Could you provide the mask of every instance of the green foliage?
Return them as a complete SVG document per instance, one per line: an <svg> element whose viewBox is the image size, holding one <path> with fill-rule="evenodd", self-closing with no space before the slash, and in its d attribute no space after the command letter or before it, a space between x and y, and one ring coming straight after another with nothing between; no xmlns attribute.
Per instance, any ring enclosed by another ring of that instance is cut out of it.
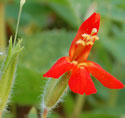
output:
<svg viewBox="0 0 125 118"><path fill-rule="evenodd" d="M13 90L12 97L12 101L18 104L23 105L36 105L40 104L41 98L41 93L43 92L42 89L45 83L45 80L40 73L34 71L30 69L23 66L24 65L19 64L17 68L17 74L14 87Z"/></svg>
<svg viewBox="0 0 125 118"><path fill-rule="evenodd" d="M48 1L50 3L48 3L51 8L55 11L56 11L56 13L66 21L68 21L66 22L72 26L72 27L77 28L78 28L78 27L80 23L80 21L77 16L74 12L75 12L70 3L70 2L67 1L69 0L65 0L62 2L61 0L61 2L57 0L52 0Z"/></svg>
<svg viewBox="0 0 125 118"><path fill-rule="evenodd" d="M120 116L118 115L106 114L102 114L96 113L98 114L94 113L84 113L83 116L82 114L80 118L84 118L82 117L89 118L120 118ZM121 117L122 117L122 116L121 115Z"/></svg>
<svg viewBox="0 0 125 118"><path fill-rule="evenodd" d="M125 57L124 48L125 40L123 38L125 35L121 36L114 35L116 36L110 38L112 39L109 40L106 38L103 39L105 40L101 40L101 41L107 50L108 50L113 54L111 55L115 55L114 56L118 61L119 59L121 63L125 64L125 60L124 62Z"/></svg>
<svg viewBox="0 0 125 118"><path fill-rule="evenodd" d="M64 103L63 104L64 110L68 117L70 117L72 112L73 112L75 103L74 104L74 100L71 94L69 94L65 96L64 99Z"/></svg>
<svg viewBox="0 0 125 118"><path fill-rule="evenodd" d="M50 66L50 63L52 66L52 63L56 61L60 56L64 56L69 54L68 53L69 46L74 36L74 32L68 32L64 30L54 30L50 31L45 31L41 33L38 33L34 35L29 36L31 37L26 37L24 41L24 43L25 47L24 52L21 56L20 63L32 69L37 71L38 72L42 72L42 73L46 71ZM31 49L32 46L32 51ZM65 45L65 49L64 47Z"/></svg>
<svg viewBox="0 0 125 118"><path fill-rule="evenodd" d="M19 63L17 69L16 79L12 95L12 104L17 104L21 106L29 105L36 106L40 105L41 100L41 96L43 92L45 83L49 79L42 78L42 74L48 70L59 57L68 55L68 50L77 30L81 23L88 15L88 11L92 9L92 4L94 3L97 10L101 15L101 23L99 32L99 36L100 40L95 42L95 44L89 57L89 60L92 60L100 64L106 70L111 73L123 82L125 82L125 72L124 74L125 66L125 45L124 47L125 41L124 42L125 32L125 13L124 15L125 7L125 0L103 0L105 1L97 0L35 0L37 1L32 0L28 1L27 1L23 8L23 12L21 18L21 24L19 32L19 37L23 37L23 44L25 47L23 51L20 56ZM124 93L124 89L120 90L115 93L116 99L113 107L110 106L109 103L112 99L110 94L114 91L108 89L104 87L94 78L93 79L96 87L98 91L96 95L87 96L86 99L85 104L81 112L81 117L90 118L117 118L124 117L125 113L124 114L125 104L124 100L125 96ZM76 101L76 95L72 93L66 96L63 102L58 109L53 112L49 117L56 118L63 117L68 118L73 114ZM12 32L13 32L16 26L15 22L17 19L18 8L19 1L15 0L13 1L15 2L6 4L6 21L8 25ZM34 117L35 112L31 112L31 116L29 117Z"/></svg>
<svg viewBox="0 0 125 118"><path fill-rule="evenodd" d="M34 2L27 1L25 5L24 6L23 10L24 12L22 13L21 22L21 26L22 24L23 28L26 28L31 25L38 28L40 26L45 27L51 23L48 19L51 18L52 11L48 7L38 3ZM18 11L19 5L19 3L15 3L17 4L11 4L7 5L7 7L6 11L11 11L6 13L6 17L9 21L10 19L10 22L12 25L13 27L15 23L12 21L11 20L13 20L9 18L13 18L14 21L17 20ZM39 13L40 10L40 15Z"/></svg>

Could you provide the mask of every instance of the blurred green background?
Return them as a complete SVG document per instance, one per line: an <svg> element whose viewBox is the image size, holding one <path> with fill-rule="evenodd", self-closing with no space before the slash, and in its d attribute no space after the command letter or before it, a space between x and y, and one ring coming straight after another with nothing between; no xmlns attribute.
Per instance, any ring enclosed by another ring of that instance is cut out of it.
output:
<svg viewBox="0 0 125 118"><path fill-rule="evenodd" d="M21 19L18 36L19 38L23 38L24 49L21 54L19 59L14 87L13 88L11 98L7 108L9 110L4 112L4 118L40 118L40 114L42 101L42 95L44 88L47 79L42 78L42 74L48 70L57 59L62 56L68 55L68 51L71 43L81 23L94 11L101 13L101 23L99 32L99 36L100 40L96 42L89 57L92 60L100 64L106 70L111 73L124 83L125 83L125 17L125 0L27 0L24 6L22 14ZM97 94L92 95L88 96L82 96L75 94L70 91L65 95L62 103L61 103L50 113L49 118L125 118L125 90L110 90L104 87L95 79L93 79L96 87L98 91ZM19 7L19 0L0 0L0 58L2 60L5 54L7 48L8 40L11 35L14 36Z"/></svg>

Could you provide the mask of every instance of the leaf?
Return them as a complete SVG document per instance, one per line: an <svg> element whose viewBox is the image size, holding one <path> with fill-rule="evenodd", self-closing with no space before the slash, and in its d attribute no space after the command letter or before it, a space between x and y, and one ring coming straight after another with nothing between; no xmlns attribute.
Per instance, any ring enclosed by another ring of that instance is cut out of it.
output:
<svg viewBox="0 0 125 118"><path fill-rule="evenodd" d="M20 64L19 63L17 70L17 74L13 90L12 95L12 96L11 100L15 102L16 104L23 105L39 105L42 100L41 99L41 95L43 92L45 83L47 79L42 78L42 73L34 72L36 71L29 69L31 68L26 68L26 67Z"/></svg>
<svg viewBox="0 0 125 118"><path fill-rule="evenodd" d="M75 15L74 10L71 5L69 1L68 3L68 0L61 1L55 0L48 0L48 3L51 8L61 17L66 21L67 21L68 24L70 24L70 26L74 28L78 28L78 27L80 24L80 20L76 14Z"/></svg>
<svg viewBox="0 0 125 118"><path fill-rule="evenodd" d="M124 45L125 41L123 40L118 39L114 40L109 40L105 38L106 39L101 40L102 43L107 50L111 52L109 53L112 53L116 59L121 61L121 63L125 64L125 60L124 62L125 56L125 52L124 54L125 49Z"/></svg>
<svg viewBox="0 0 125 118"><path fill-rule="evenodd" d="M64 97L64 101L63 105L65 114L70 117L71 113L73 112L75 103L74 104L73 96L72 98L71 94L69 94Z"/></svg>
<svg viewBox="0 0 125 118"><path fill-rule="evenodd" d="M118 6L123 5L124 5L125 1L124 3L124 0L117 1L117 0L104 1L96 0L98 4L98 8L97 12L100 12L102 16L103 15L105 17L109 18L109 19L124 23L125 23L125 19L124 21L125 17L124 11L125 9L120 9L122 8Z"/></svg>
<svg viewBox="0 0 125 118"><path fill-rule="evenodd" d="M51 23L51 17L53 12L52 11L48 6L43 4L39 4L39 2L30 1L26 1L26 2L23 8L23 12L22 12L20 25L21 27L19 28L23 30L20 30L21 33L28 30L28 28L31 28L33 30L39 30L41 27L44 28L50 25ZM12 4L7 4L6 7L6 18L13 29L15 29L16 28L15 21L17 21L18 12L19 8L19 3L15 2Z"/></svg>

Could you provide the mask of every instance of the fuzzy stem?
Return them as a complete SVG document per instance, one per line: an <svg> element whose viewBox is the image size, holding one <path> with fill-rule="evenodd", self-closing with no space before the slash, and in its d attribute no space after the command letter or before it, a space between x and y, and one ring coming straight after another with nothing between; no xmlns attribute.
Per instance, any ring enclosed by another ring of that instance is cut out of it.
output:
<svg viewBox="0 0 125 118"><path fill-rule="evenodd" d="M44 109L42 118L47 118L48 111L45 107Z"/></svg>
<svg viewBox="0 0 125 118"><path fill-rule="evenodd" d="M83 106L85 102L85 95L77 95L76 101L73 114L73 117L78 118L79 118L79 114L81 113Z"/></svg>
<svg viewBox="0 0 125 118"><path fill-rule="evenodd" d="M1 47L4 51L6 45L5 44L5 4L1 2L0 3L0 49Z"/></svg>

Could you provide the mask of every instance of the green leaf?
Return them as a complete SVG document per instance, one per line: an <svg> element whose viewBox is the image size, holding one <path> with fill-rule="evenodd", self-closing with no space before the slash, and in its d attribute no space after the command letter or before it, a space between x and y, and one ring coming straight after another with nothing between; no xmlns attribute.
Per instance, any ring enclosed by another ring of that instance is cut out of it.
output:
<svg viewBox="0 0 125 118"><path fill-rule="evenodd" d="M26 68L24 65L20 64L17 67L17 74L13 90L12 95L12 99L11 97L12 101L13 101L17 104L24 105L36 105L40 104L41 100L41 93L43 93L44 86L47 79L42 78L42 73L39 73L29 68Z"/></svg>
<svg viewBox="0 0 125 118"><path fill-rule="evenodd" d="M68 114L66 115L70 117L70 116L72 112L73 112L75 103L74 102L73 98L71 94L69 94L64 97L64 101L63 105L65 114Z"/></svg>
<svg viewBox="0 0 125 118"><path fill-rule="evenodd" d="M125 60L125 55L124 50L125 52L125 45L124 47L125 41L124 40L120 40L120 37L118 40L118 38L115 40L110 40L112 39L109 40L105 38L106 39L102 39L101 41L105 48L109 51L110 51L110 54L111 52L118 61L119 59L121 63L125 64L124 58Z"/></svg>
<svg viewBox="0 0 125 118"><path fill-rule="evenodd" d="M96 0L98 5L98 9L97 12L100 12L102 16L103 16L112 20L120 22L125 23L125 19L124 21L125 17L125 12L124 14L125 6L123 10L121 7L118 6L123 5L125 4L124 0L116 1L118 0L108 0L110 1L106 0L104 1Z"/></svg>
<svg viewBox="0 0 125 118"><path fill-rule="evenodd" d="M21 28L23 28L24 31L24 29L27 30L27 27L31 26L32 27L35 29L37 26L37 30L42 27L43 28L47 26L51 23L48 19L51 18L52 11L51 10L49 7L43 4L40 4L37 2L26 1L26 3L23 8L23 12L21 16ZM15 27L15 22L13 22L17 20L17 18L19 6L18 4L20 3L15 3L13 4L7 4L6 11L6 17L11 25L11 26L15 28L16 26ZM22 32L21 30L19 31Z"/></svg>
<svg viewBox="0 0 125 118"><path fill-rule="evenodd" d="M49 3L48 3L51 8L61 17L66 21L67 21L68 24L70 24L70 26L77 29L80 24L80 20L74 12L74 10L71 5L69 1L68 3L68 0L64 0L63 3L57 0L49 0Z"/></svg>

